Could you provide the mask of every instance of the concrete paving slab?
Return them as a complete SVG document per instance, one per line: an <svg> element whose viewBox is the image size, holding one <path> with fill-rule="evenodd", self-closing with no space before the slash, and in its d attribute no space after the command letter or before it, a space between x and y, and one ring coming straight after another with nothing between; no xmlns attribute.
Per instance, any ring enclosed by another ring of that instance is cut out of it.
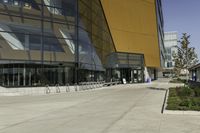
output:
<svg viewBox="0 0 200 133"><path fill-rule="evenodd" d="M199 133L200 125L200 116L172 115L165 115L161 114L162 106L165 94L165 91L161 90L151 89L149 88L167 88L174 85L163 82L154 82L150 84L125 85L109 87L94 91L89 91L51 95L33 96L0 97L0 133L73 133L170 133L168 132L177 133L184 133L188 132L193 133Z"/></svg>

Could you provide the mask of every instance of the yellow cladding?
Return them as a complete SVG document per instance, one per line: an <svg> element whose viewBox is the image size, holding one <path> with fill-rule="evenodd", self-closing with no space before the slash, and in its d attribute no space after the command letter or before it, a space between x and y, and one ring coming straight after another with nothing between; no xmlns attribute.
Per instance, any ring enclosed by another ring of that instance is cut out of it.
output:
<svg viewBox="0 0 200 133"><path fill-rule="evenodd" d="M145 58L145 65L149 67L160 67L160 53L158 41L157 24L155 1L156 0L101 0L107 20L109 25L114 42L117 51L120 52L140 53L144 54Z"/></svg>

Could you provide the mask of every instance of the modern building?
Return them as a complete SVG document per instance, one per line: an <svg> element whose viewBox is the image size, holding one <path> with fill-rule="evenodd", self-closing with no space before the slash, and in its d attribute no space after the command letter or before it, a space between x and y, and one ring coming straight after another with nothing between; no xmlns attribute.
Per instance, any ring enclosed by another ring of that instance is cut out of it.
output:
<svg viewBox="0 0 200 133"><path fill-rule="evenodd" d="M162 7L161 0L123 0L125 1L117 0L101 0L111 33L116 50L116 53L121 53L118 56L118 62L111 62L113 63L111 67L113 71L111 72L115 75L119 75L121 72L121 78L126 78L127 81L132 82L140 82L151 78L152 80L157 78L157 71L160 67L164 66L165 54L164 55L165 50L164 45L164 34L163 30L164 24L162 13ZM122 59L128 60L129 58L134 60L126 62Z"/></svg>
<svg viewBox="0 0 200 133"><path fill-rule="evenodd" d="M200 84L200 63L196 65L195 65L190 68L189 69L189 77L190 81L197 82L199 82Z"/></svg>
<svg viewBox="0 0 200 133"><path fill-rule="evenodd" d="M166 55L165 68L172 69L174 68L175 64L175 62L173 60L173 55L177 53L178 39L178 34L175 30L174 32L165 32L164 35L164 43L166 50Z"/></svg>
<svg viewBox="0 0 200 133"><path fill-rule="evenodd" d="M163 22L162 9L161 0L127 0L123 1L119 0L0 0L0 85L8 87L17 86L39 86L48 84L53 85L57 84L64 85L68 83L72 84L81 82L96 81L109 81L126 79L126 81L131 83L136 82L143 82L148 79L156 79L157 69L164 65Z"/></svg>
<svg viewBox="0 0 200 133"><path fill-rule="evenodd" d="M173 71L175 64L174 60L173 62L174 56L173 58L174 54L175 54L179 51L177 50L178 42L178 33L176 31L173 31L169 32L165 32L164 35L164 43L166 51L166 57L164 70L163 75L166 76L171 76L173 75Z"/></svg>

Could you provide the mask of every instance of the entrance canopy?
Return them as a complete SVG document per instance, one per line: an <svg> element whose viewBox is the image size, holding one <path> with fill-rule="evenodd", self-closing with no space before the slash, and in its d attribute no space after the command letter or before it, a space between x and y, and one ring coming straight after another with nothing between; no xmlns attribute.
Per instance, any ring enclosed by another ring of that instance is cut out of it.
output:
<svg viewBox="0 0 200 133"><path fill-rule="evenodd" d="M107 63L107 68L135 68L140 69L144 67L144 55L142 54L138 54L128 53L114 52L116 53L111 53L108 58Z"/></svg>

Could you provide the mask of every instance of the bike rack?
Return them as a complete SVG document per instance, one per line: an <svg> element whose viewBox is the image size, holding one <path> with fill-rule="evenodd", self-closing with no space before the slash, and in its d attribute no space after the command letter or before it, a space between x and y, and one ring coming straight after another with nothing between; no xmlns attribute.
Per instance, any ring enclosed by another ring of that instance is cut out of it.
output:
<svg viewBox="0 0 200 133"><path fill-rule="evenodd" d="M86 90L87 88L85 81L83 84L82 82L82 90Z"/></svg>
<svg viewBox="0 0 200 133"><path fill-rule="evenodd" d="M77 83L75 83L74 90L77 91L78 91L78 87Z"/></svg>
<svg viewBox="0 0 200 133"><path fill-rule="evenodd" d="M49 89L49 85L46 85L46 89L45 90L46 94L50 94L51 92L50 87Z"/></svg>
<svg viewBox="0 0 200 133"><path fill-rule="evenodd" d="M70 92L70 89L69 84L66 84L66 92Z"/></svg>
<svg viewBox="0 0 200 133"><path fill-rule="evenodd" d="M56 93L60 93L61 92L59 86L59 84L56 84Z"/></svg>

